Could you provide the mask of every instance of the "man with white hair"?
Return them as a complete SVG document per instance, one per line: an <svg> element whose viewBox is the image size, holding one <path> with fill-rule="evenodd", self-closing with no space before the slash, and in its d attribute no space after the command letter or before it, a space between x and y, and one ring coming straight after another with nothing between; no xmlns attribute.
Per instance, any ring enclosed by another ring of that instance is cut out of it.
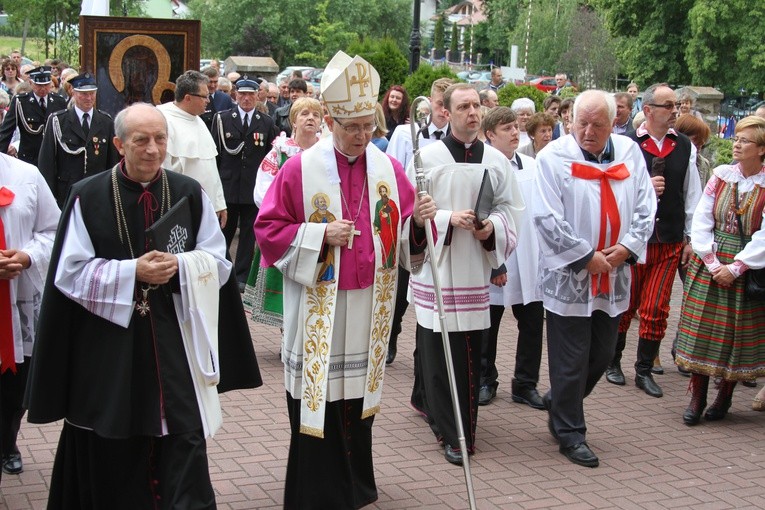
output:
<svg viewBox="0 0 765 510"><path fill-rule="evenodd" d="M604 373L615 347L620 316L629 306L631 265L645 260L646 246L653 229L653 218L656 208L656 197L639 147L624 136L610 136L616 109L614 98L602 91L592 90L580 95L575 102L572 133L551 142L537 157L538 171L535 190L530 202L540 248L540 275L547 320L548 355L551 389L543 398L549 413L548 425L552 435L560 444L560 452L572 462L586 467L597 467L600 461L587 444L583 401Z"/></svg>

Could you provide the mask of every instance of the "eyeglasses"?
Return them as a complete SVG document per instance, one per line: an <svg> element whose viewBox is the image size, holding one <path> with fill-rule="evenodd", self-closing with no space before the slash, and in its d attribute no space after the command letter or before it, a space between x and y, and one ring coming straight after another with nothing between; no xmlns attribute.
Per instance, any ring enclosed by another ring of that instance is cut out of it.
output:
<svg viewBox="0 0 765 510"><path fill-rule="evenodd" d="M674 103L670 103L660 104L649 103L648 106L649 106L666 109L671 111L677 108L679 109L681 104L678 102Z"/></svg>
<svg viewBox="0 0 765 510"><path fill-rule="evenodd" d="M190 93L187 95L189 95L201 98L205 100L205 101L209 101L209 95L205 94Z"/></svg>
<svg viewBox="0 0 765 510"><path fill-rule="evenodd" d="M374 133L377 128L377 124L374 122L362 125L354 124L346 125L341 122L337 119L333 118L334 122L341 126L348 134L355 135L362 133L370 134Z"/></svg>
<svg viewBox="0 0 765 510"><path fill-rule="evenodd" d="M749 144L756 143L756 142L745 138L736 136L737 137L732 138L733 143L739 143L743 145Z"/></svg>

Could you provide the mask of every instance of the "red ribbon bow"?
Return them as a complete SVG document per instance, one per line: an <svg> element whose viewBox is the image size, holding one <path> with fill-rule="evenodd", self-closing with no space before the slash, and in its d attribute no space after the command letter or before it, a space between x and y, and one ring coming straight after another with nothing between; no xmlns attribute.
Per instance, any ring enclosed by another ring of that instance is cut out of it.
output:
<svg viewBox="0 0 765 510"><path fill-rule="evenodd" d="M621 226L618 205L608 180L623 180L630 176L629 171L624 163L619 163L608 168L604 171L599 168L579 163L572 163L572 177L589 180L600 180L601 198L600 231L597 251L603 250L606 246L606 234L607 226L610 226L610 236L608 246L613 246L617 242ZM610 289L608 273L602 273L598 275L593 274L591 280L592 293L593 297L601 293L609 293Z"/></svg>
<svg viewBox="0 0 765 510"><path fill-rule="evenodd" d="M10 281L6 279L0 279L0 374L9 369L15 374L16 372L15 355L10 294ZM12 203L15 195L11 190L5 187L0 187L0 207L6 207ZM7 250L4 224L1 216L0 218L0 250Z"/></svg>

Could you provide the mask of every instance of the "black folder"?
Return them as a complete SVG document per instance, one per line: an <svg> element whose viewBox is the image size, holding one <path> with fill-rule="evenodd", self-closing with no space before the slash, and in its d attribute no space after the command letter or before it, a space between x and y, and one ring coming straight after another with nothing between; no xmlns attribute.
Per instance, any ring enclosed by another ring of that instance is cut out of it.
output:
<svg viewBox="0 0 765 510"><path fill-rule="evenodd" d="M490 214L493 208L494 194L490 178L488 169L484 169L483 177L474 209L476 225L478 229L482 228L482 223Z"/></svg>
<svg viewBox="0 0 765 510"><path fill-rule="evenodd" d="M188 251L193 245L193 234L191 212L188 197L184 196L151 226L146 229L145 233L150 249L176 254Z"/></svg>

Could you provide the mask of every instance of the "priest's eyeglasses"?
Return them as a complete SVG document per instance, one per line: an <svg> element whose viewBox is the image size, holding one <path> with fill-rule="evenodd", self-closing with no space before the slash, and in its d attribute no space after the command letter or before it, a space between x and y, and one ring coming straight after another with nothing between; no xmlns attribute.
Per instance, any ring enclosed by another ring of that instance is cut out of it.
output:
<svg viewBox="0 0 765 510"><path fill-rule="evenodd" d="M341 126L348 134L353 135L357 135L361 133L370 134L374 133L377 128L377 124L373 122L362 125L356 124L351 124L347 125L342 123L338 119L333 117L334 122Z"/></svg>

